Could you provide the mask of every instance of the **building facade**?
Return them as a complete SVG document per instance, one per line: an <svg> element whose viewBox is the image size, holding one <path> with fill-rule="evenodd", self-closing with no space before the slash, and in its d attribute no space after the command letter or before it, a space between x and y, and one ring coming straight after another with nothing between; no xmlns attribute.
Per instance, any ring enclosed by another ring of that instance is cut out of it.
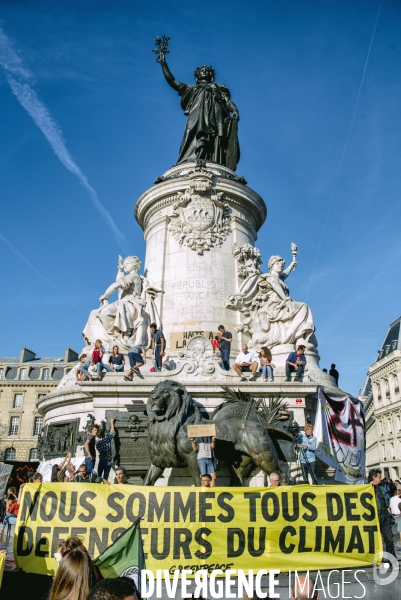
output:
<svg viewBox="0 0 401 600"><path fill-rule="evenodd" d="M38 358L33 351L23 348L19 357L0 357L0 460L11 460L32 461L37 459L37 440L43 426L43 418L37 410L37 401L55 389L64 375L68 373L74 366L78 359L77 353L70 349L66 349L64 357L50 358Z"/></svg>
<svg viewBox="0 0 401 600"><path fill-rule="evenodd" d="M389 477L393 479L399 479L401 475L401 399L399 383L401 379L401 342L400 338L401 316L390 325L390 326L376 361L369 369L368 376L359 398L364 402L366 417L367 470L374 467L382 469L383 476Z"/></svg>

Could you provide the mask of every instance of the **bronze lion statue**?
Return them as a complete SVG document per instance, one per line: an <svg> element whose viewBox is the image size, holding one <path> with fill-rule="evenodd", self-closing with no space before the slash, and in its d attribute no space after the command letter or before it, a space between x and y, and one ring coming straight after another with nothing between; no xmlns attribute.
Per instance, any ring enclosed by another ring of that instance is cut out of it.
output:
<svg viewBox="0 0 401 600"><path fill-rule="evenodd" d="M165 380L157 385L149 397L147 405L148 425L148 445L151 464L144 481L144 485L153 486L165 469L171 467L188 467L195 486L200 486L200 475L197 459L197 454L192 448L191 442L187 436L187 425L208 424L212 422L203 418L200 411L183 385L171 380ZM269 474L274 471L280 474L282 482L286 483L286 477L279 467L278 455L266 427L261 423L249 420L230 419L222 421L217 419L212 421L216 426L216 436L217 442L215 450L216 458L225 460L229 470L234 470L240 484L255 466L259 467L264 473Z"/></svg>

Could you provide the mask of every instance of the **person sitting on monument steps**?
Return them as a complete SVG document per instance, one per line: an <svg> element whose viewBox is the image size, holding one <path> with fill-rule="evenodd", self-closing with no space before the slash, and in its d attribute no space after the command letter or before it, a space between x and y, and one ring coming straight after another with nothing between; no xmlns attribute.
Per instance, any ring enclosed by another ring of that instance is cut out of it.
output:
<svg viewBox="0 0 401 600"><path fill-rule="evenodd" d="M224 325L218 325L218 333L220 345L220 359L219 363L220 367L224 370L229 371L230 367L230 363L229 362L231 346L232 338L232 334L225 329Z"/></svg>
<svg viewBox="0 0 401 600"><path fill-rule="evenodd" d="M124 355L119 352L119 348L117 345L113 346L112 355L110 355L109 360L109 364L112 370L116 371L117 372L123 372L124 370L125 361L124 359Z"/></svg>
<svg viewBox="0 0 401 600"><path fill-rule="evenodd" d="M98 379L100 379L100 376L103 370L104 369L109 372L113 371L109 366L103 363L103 357L105 352L102 342L99 338L95 343L95 347L91 355L91 362L96 368L98 375Z"/></svg>
<svg viewBox="0 0 401 600"><path fill-rule="evenodd" d="M258 371L262 373L262 381L267 382L265 381L274 382L273 372L273 368L276 366L272 362L272 355L270 349L266 347L262 347L258 357L259 367Z"/></svg>
<svg viewBox="0 0 401 600"><path fill-rule="evenodd" d="M155 358L155 371L160 371L162 367L162 362L165 350L165 340L163 332L159 329L157 327L156 323L151 323L150 327L152 343L152 353Z"/></svg>
<svg viewBox="0 0 401 600"><path fill-rule="evenodd" d="M306 358L304 354L305 350L305 346L301 345L297 347L297 352L291 352L288 357L286 363L286 381L291 381L291 373L295 371L296 374L294 380L299 382L303 380L304 371L306 363Z"/></svg>
<svg viewBox="0 0 401 600"><path fill-rule="evenodd" d="M393 539L392 527L394 523L394 519L391 514L388 501L381 485L382 479L381 470L373 467L368 474L368 480L374 487L379 520L380 530L385 547L386 552L396 557ZM388 563L389 561L383 558L383 562Z"/></svg>
<svg viewBox="0 0 401 600"><path fill-rule="evenodd" d="M128 357L130 364L130 368L125 377L124 375L124 380L129 381L133 381L133 374L136 373L139 377L139 370L146 362L146 351L143 345L136 345L132 347L130 352L128 352Z"/></svg>
<svg viewBox="0 0 401 600"><path fill-rule="evenodd" d="M201 487L213 487L213 485L212 478L210 474L202 474L200 478L201 483Z"/></svg>
<svg viewBox="0 0 401 600"><path fill-rule="evenodd" d="M77 370L76 374L77 380L85 381L86 380L93 380L94 378L89 372L88 370L91 364L90 359L87 354L83 354L79 357L80 365Z"/></svg>
<svg viewBox="0 0 401 600"><path fill-rule="evenodd" d="M248 381L255 381L255 374L258 368L258 363L254 356L253 352L249 351L247 344L242 344L242 351L238 355L233 366L233 368L240 377L241 377L241 381L247 381L246 377L242 376L244 372L251 372L251 376Z"/></svg>
<svg viewBox="0 0 401 600"><path fill-rule="evenodd" d="M216 475L212 457L212 450L215 446L216 440L215 436L211 437L204 437L190 438L192 445L192 449L197 452L198 467L201 474L201 477L206 474L210 475L212 483L211 482L210 487L214 487L216 484Z"/></svg>
<svg viewBox="0 0 401 600"><path fill-rule="evenodd" d="M79 358L79 362L77 366L76 373L76 380L79 381L85 381L87 377L83 371L82 370L83 367L86 367L86 364L87 354L82 354ZM90 366L90 363L88 359L87 368Z"/></svg>
<svg viewBox="0 0 401 600"><path fill-rule="evenodd" d="M298 449L300 449L299 457L303 478L305 483L308 484L309 480L308 476L310 471L312 478L312 484L317 484L316 471L316 457L315 453L317 444L317 439L313 434L314 426L308 422L304 429L304 433L299 433L296 444Z"/></svg>
<svg viewBox="0 0 401 600"><path fill-rule="evenodd" d="M96 443L96 448L98 452L99 461L98 464L98 473L99 477L104 477L104 479L108 480L111 468L112 454L111 444L113 439L115 435L115 424L116 418L110 418L110 431L107 435L103 429L100 429L98 435L99 440Z"/></svg>

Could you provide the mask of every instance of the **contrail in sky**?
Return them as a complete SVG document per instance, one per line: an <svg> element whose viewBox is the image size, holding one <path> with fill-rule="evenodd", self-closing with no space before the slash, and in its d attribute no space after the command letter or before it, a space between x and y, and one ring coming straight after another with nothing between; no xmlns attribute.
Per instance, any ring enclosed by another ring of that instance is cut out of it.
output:
<svg viewBox="0 0 401 600"><path fill-rule="evenodd" d="M315 273L323 241L325 237L329 217L336 193L343 164L354 123L359 103L367 69L367 67L380 16L383 4L383 0L382 0L379 7L371 38L370 41L359 88L351 121L341 156L336 178L331 199L328 208L317 252L314 265L306 296L306 300L307 300Z"/></svg>
<svg viewBox="0 0 401 600"><path fill-rule="evenodd" d="M13 93L19 102L32 118L50 144L54 152L66 169L75 175L88 193L91 200L115 236L118 244L123 251L128 254L128 243L124 235L119 229L108 211L100 201L96 192L90 184L86 176L74 160L69 152L61 130L47 108L39 98L31 84L34 78L32 73L24 67L21 59L13 49L10 41L0 27L0 64L6 72L7 79Z"/></svg>
<svg viewBox="0 0 401 600"><path fill-rule="evenodd" d="M29 260L25 258L13 244L0 232L0 240L10 249L12 253L16 256L24 263L30 267L35 273L64 298L82 314L83 314L79 307L75 305L73 301L63 292L54 284L41 273Z"/></svg>

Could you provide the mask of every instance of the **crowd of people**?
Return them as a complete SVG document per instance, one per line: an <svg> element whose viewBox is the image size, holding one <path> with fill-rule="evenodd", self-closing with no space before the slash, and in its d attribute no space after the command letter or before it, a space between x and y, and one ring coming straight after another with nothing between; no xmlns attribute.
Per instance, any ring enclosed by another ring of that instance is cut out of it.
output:
<svg viewBox="0 0 401 600"><path fill-rule="evenodd" d="M262 382L274 383L274 371L276 367L272 360L272 351L267 347L262 347L259 352L255 352L248 348L247 344L243 344L241 351L230 366L230 358L232 339L232 333L226 330L225 325L218 325L218 334L211 339L214 354L219 354L219 365L222 370L228 371L232 368L242 382L249 381L255 381L259 373ZM124 372L125 368L125 359L118 346L114 345L107 364L103 362L105 351L102 340L96 340L94 349L88 354L84 353L80 356L76 376L78 381L100 381L102 371ZM174 363L166 353L166 341L162 330L157 327L156 322L150 325L151 337L152 366L149 372L168 371L174 368ZM288 355L285 365L285 374L287 382L291 381L292 374L295 373L294 381L302 382L306 365L305 346L299 344L297 349ZM133 381L134 376L142 378L141 369L146 363L147 348L140 344L135 344L128 353L129 368L124 377L124 381ZM333 363L329 374L334 377L337 384L339 375ZM250 373L249 378L244 375ZM322 370L327 373L327 368Z"/></svg>
<svg viewBox="0 0 401 600"><path fill-rule="evenodd" d="M79 363L76 372L76 379L79 381L100 381L103 371L110 372L124 372L125 368L125 359L123 354L121 353L118 345L114 345L110 356L107 362L104 362L105 350L102 340L98 339L95 343L94 349L88 354L84 353L79 357ZM157 326L155 322L150 325L151 337L151 346L153 361L151 372L161 371L163 369L170 370L171 366L171 362L169 357L165 351L165 338L163 333ZM147 348L143 345L137 344L132 347L128 353L128 359L130 367L124 378L127 381L132 381L134 375L140 376L140 369L146 362L146 352Z"/></svg>

